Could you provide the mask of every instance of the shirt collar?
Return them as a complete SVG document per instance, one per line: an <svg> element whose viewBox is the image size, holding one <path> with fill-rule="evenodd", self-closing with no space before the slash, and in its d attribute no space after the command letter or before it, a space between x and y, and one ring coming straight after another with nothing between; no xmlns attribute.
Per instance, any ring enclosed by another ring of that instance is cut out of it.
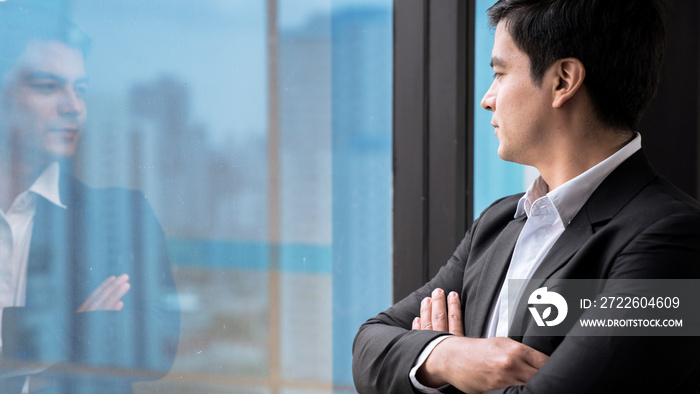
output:
<svg viewBox="0 0 700 394"><path fill-rule="evenodd" d="M58 162L54 162L48 166L36 180L29 189L29 191L37 195L41 196L55 205L65 209L68 207L61 203L59 189L59 178L60 168Z"/></svg>
<svg viewBox="0 0 700 394"><path fill-rule="evenodd" d="M520 199L516 210L515 217L530 216L530 210L535 201L544 197L548 198L558 213L563 224L567 226L592 194L607 176L618 166L641 148L641 135L636 132L634 138L615 153L578 176L566 182L549 193L547 183L539 176L535 179L526 192Z"/></svg>

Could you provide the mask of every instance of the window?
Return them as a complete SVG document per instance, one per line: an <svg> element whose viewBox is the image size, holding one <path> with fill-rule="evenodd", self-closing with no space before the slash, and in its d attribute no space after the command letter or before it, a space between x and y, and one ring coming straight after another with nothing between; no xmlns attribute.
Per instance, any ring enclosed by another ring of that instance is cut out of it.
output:
<svg viewBox="0 0 700 394"><path fill-rule="evenodd" d="M180 313L180 325L173 365L164 377L129 362L135 350L167 360L174 348L152 344L142 338L159 335L155 326L144 323L139 330L124 325L124 363L116 365L107 356L93 364L88 356L79 363L59 358L50 362L68 370L56 380L82 379L98 374L107 381L118 376L136 380L134 392L309 393L354 392L350 368L352 339L362 321L391 305L392 240L392 0L276 1L221 0L217 1L60 0L32 5L43 13L56 14L73 21L92 41L84 63L89 82L85 103L88 118L71 167L78 179L90 188L134 189L144 195L162 230L176 290L157 295L165 311ZM117 199L119 217L110 224L110 237L126 237L130 230L142 228L130 199ZM158 237L143 233L145 254L154 253ZM113 251L83 244L96 259ZM102 223L98 219L88 232L102 234ZM139 279L130 274L133 297ZM29 374L32 385L45 370Z"/></svg>

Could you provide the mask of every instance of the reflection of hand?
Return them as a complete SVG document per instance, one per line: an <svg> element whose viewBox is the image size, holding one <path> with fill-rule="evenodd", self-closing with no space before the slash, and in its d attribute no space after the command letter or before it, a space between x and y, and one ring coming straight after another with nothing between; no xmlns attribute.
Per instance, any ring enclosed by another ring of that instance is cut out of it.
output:
<svg viewBox="0 0 700 394"><path fill-rule="evenodd" d="M124 305L121 299L130 289L129 278L127 274L123 274L118 277L110 276L95 290L91 294L83 304L78 308L76 312L80 312L104 310L108 310L117 311L122 309Z"/></svg>
<svg viewBox="0 0 700 394"><path fill-rule="evenodd" d="M511 339L502 337L490 338L465 338L463 332L461 304L457 293L451 292L447 299L442 289L436 289L429 298L424 299L421 304L421 317L414 320L412 329L417 330L427 330L445 331L455 335L442 341L435 347L417 373L417 378L422 384L433 387L439 387L448 383L467 393L480 392L517 385L525 385L547 360L548 356L536 350Z"/></svg>

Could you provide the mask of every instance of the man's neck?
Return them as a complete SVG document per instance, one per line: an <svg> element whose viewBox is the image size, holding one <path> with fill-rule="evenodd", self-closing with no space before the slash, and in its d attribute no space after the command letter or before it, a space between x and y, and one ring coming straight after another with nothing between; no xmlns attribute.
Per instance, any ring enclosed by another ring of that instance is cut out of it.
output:
<svg viewBox="0 0 700 394"><path fill-rule="evenodd" d="M576 140L561 141L551 148L551 154L536 166L551 191L588 170L612 155L631 141L634 137L634 133L630 132L620 133L607 131L588 135L584 138Z"/></svg>

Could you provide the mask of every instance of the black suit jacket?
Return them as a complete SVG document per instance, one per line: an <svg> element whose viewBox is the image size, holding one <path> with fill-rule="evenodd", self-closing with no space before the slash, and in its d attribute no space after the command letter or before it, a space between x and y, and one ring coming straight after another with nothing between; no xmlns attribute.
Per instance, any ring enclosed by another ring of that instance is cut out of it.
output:
<svg viewBox="0 0 700 394"><path fill-rule="evenodd" d="M162 230L145 198L139 193L122 189L99 189L89 188L62 170L59 185L61 200L67 209L58 207L39 196L37 203L27 269L26 307L4 308L2 323L3 363L0 367L12 368L11 362L47 363L49 368L31 378L32 385L47 385L46 392L131 392L132 381L156 379L169 370L175 356L179 331L179 310L175 288ZM123 311L74 312L107 277L128 274L131 288L123 298ZM1 392L20 392L25 377L0 380Z"/></svg>
<svg viewBox="0 0 700 394"><path fill-rule="evenodd" d="M604 180L567 227L533 275L532 288L545 286L559 279L593 279L700 278L700 205L654 173L643 152L639 151L624 162ZM419 354L430 341L445 333L430 331L411 331L411 322L419 314L420 302L436 288L458 292L463 305L465 335L472 337L485 337L488 320L510 261L516 240L526 219L513 219L520 194L494 202L474 223L450 260L430 282L376 317L369 320L360 328L353 346L353 373L356 386L360 393L409 393L414 391L408 376ZM576 336L574 331L565 336L528 335L527 329L524 335L512 338L551 356L546 363L525 386L494 390L499 393L695 393L700 386L700 337L660 337ZM516 319L512 325L529 324Z"/></svg>

